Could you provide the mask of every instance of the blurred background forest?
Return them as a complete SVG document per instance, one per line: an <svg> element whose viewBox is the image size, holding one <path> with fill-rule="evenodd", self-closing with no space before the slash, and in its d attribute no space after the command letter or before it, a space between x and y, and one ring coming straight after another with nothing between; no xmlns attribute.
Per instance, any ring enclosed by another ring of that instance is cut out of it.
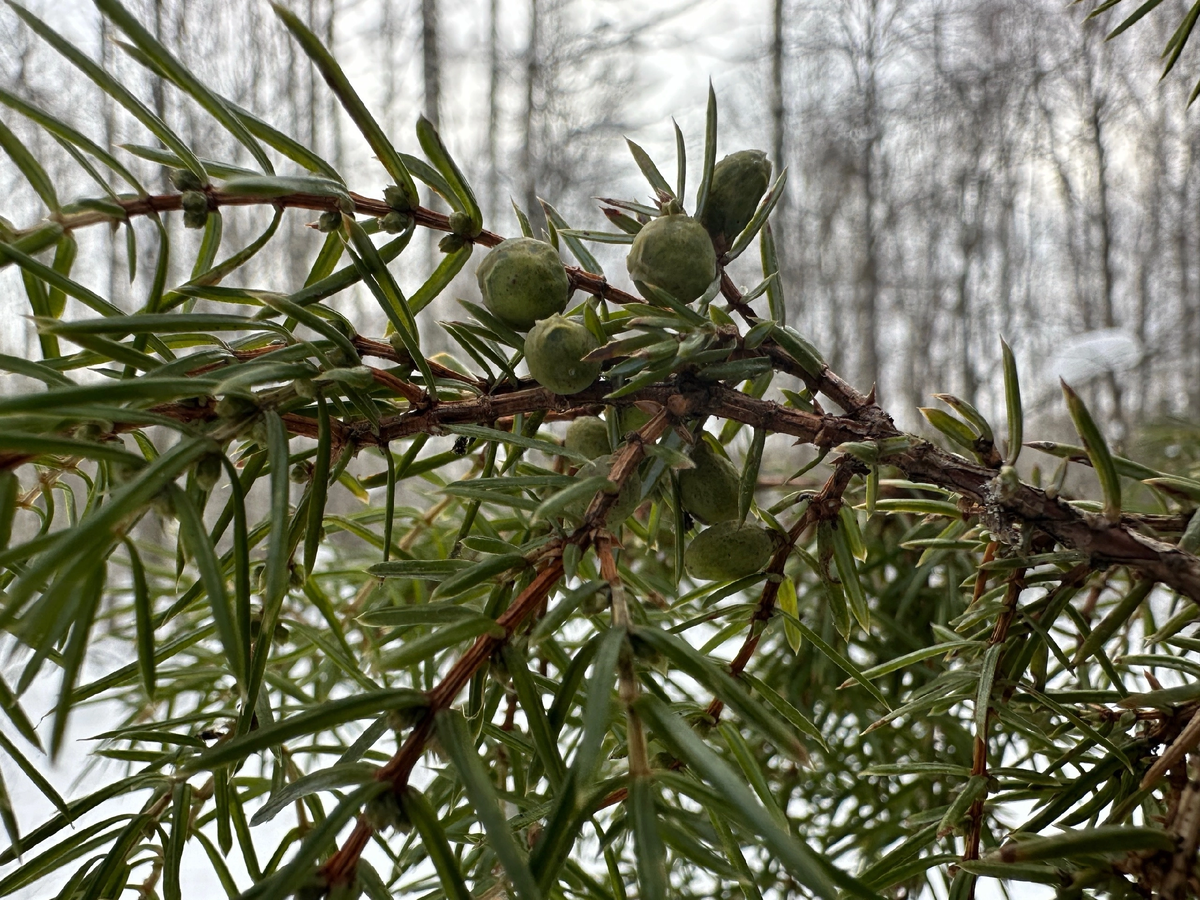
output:
<svg viewBox="0 0 1200 900"><path fill-rule="evenodd" d="M1185 53L1182 76L1159 81L1159 54L1186 4L1173 0L1111 44L1103 36L1118 20L1083 23L1088 4L1065 8L1061 0L753 0L469 0L289 0L289 5L332 45L360 90L402 149L415 149L412 124L423 111L440 129L482 199L489 228L517 234L510 199L540 218L537 197L548 198L575 228L605 228L594 197L640 195L646 190L621 138L632 136L669 167L675 151L670 116L678 119L694 156L702 146L704 95L711 77L722 107L722 154L757 146L790 169L787 194L774 218L792 324L811 337L834 367L865 387L874 383L901 426L915 427L932 391L950 391L992 413L1000 408L999 339L1003 334L1018 353L1032 413L1059 407L1058 375L1082 389L1118 447L1144 433L1146 423L1200 419L1200 140L1186 103L1195 75ZM135 0L129 6L215 88L322 152L363 193L379 195L383 178L331 95L264 3L217 0ZM0 86L80 125L100 143L144 144L146 133L4 9L0 14ZM237 162L243 152L194 105L152 81L102 27L90 2L34 2L28 5L135 87L204 156ZM292 222L278 252L248 271L257 288L298 289L320 236ZM135 281L129 282L124 234L81 236L114 243L110 267L79 276L118 302L145 293L158 243L145 231ZM52 138L6 108L2 114L63 187L91 196L97 188ZM22 292L16 281L0 295L0 351L22 356L37 350ZM34 218L37 198L6 158L0 164L6 215L23 227ZM262 209L227 216L225 246L250 242L270 221ZM406 288L421 284L439 256L433 241L397 274ZM383 316L366 296L352 316L364 333L383 333ZM611 280L624 286L623 248L598 248ZM450 294L474 300L473 263ZM165 171L145 161L139 173L166 189Z"/></svg>
<svg viewBox="0 0 1200 900"><path fill-rule="evenodd" d="M971 401L995 422L1004 420L1000 336L1013 345L1021 370L1028 436L1076 441L1057 380L1063 376L1083 395L1114 448L1152 463L1158 454L1200 454L1200 138L1187 102L1200 70L1194 45L1162 82L1160 53L1190 2L1170 0L1115 42L1103 38L1124 14L1084 23L1092 4L1049 0L448 0L282 0L327 42L399 149L415 153L414 123L421 112L433 120L481 199L487 227L508 236L519 234L513 202L544 223L537 198L546 198L576 228L611 230L594 197L645 197L646 184L624 145L629 135L673 173L675 116L692 158L688 204L699 180L708 81L714 84L721 116L719 156L752 146L789 170L788 191L772 216L791 324L818 346L832 367L866 390L872 383L900 427L929 432L917 410L941 390ZM329 159L356 192L381 197L387 178L325 84L263 0L124 0L129 8L207 84ZM69 120L102 145L128 145L147 158L148 133L0 5L0 89ZM247 164L246 152L192 102L152 79L105 28L89 0L23 0L32 9L130 86L203 157ZM79 230L80 258L104 263L72 275L128 310L140 307L153 277L159 244L150 220L135 222L135 246L122 231ZM228 283L276 291L300 289L323 236L290 211L271 246ZM43 163L64 200L100 193L69 152L9 107L0 116ZM20 273L12 265L0 272L0 354L40 356ZM40 215L38 198L6 156L0 156L0 214L24 228ZM450 346L432 319L463 317L452 298L479 299L474 274L480 253L425 318L428 353ZM437 235L421 231L392 271L407 292L424 282L439 260ZM224 211L224 253L251 242L269 226L272 210L264 206ZM167 216L175 255L167 283L187 281L200 233ZM387 324L376 301L360 288L343 295L356 307L342 310L364 335L382 336ZM614 283L628 289L623 246L591 245ZM149 188L171 191L165 169L150 160L122 156ZM751 286L760 279L752 250L730 268L735 279ZM22 390L19 377L4 375L0 394ZM771 452L771 475L796 465Z"/></svg>

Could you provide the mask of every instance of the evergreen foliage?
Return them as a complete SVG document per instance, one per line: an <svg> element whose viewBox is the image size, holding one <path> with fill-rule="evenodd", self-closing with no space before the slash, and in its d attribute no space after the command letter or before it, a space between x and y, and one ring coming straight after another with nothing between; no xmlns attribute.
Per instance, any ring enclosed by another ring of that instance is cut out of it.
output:
<svg viewBox="0 0 1200 900"><path fill-rule="evenodd" d="M0 683L0 707L15 733L0 749L60 811L33 824L0 793L8 846L0 895L58 880L60 897L194 897L180 875L184 853L202 853L229 897L668 897L912 897L936 882L960 899L984 879L1051 885L1061 894L1195 896L1200 793L1190 755L1200 739L1199 641L1186 633L1200 602L1200 471L1155 469L1114 454L1080 394L1062 387L1081 444L1026 442L1017 365L1005 346L1003 429L951 394L923 413L950 449L897 429L873 396L846 383L787 321L769 219L787 180L778 172L749 215L716 214L717 106L712 92L694 203L681 146L672 183L638 145L630 144L654 201L604 201L615 232L575 230L547 203L548 243L569 256L566 314L594 340L599 379L565 397L523 375L524 323L465 300L462 321L429 323L426 308L503 237L487 228L474 192L429 120L416 125L421 158L399 151L317 36L282 6L278 16L339 99L391 181L379 197L357 193L315 152L201 83L116 0L96 0L131 56L192 99L245 148L241 162L204 160L123 86L22 7L16 14L145 125L176 190L151 194L110 151L30 105L9 104L56 136L97 180L97 197L64 205L38 159L3 125L0 143L49 210L43 222L0 234L0 263L19 269L40 337L41 359L0 358L0 368L45 386L0 397L0 621L23 655L15 683ZM630 244L651 219L680 214L745 226L721 238L715 279L690 303L639 277L641 297L611 286L586 244ZM143 303L129 313L81 283L75 233L154 222L161 261ZM118 712L92 752L125 770L64 800L40 770L61 751L70 720L93 703ZM240 270L307 215L326 236L301 289L290 294L239 283ZM714 552L687 566L687 546L705 532L680 496L698 446L723 476L719 548L752 547L758 566ZM444 233L441 261L423 287L406 297L392 272L421 228ZM262 238L238 249L222 247L222 217L250 204L277 211ZM190 281L166 283L172 217L202 232ZM51 675L62 682L45 745L21 703L32 682ZM587 415L607 428L609 454L585 453L564 443L565 423ZM341 300L361 290L387 315L388 334L360 335ZM775 479L770 451L797 442L815 449L811 465ZM742 292L724 267L757 248L762 281ZM1016 470L1024 446L1058 463L1046 480ZM1091 469L1096 490L1070 494L1067 472ZM418 180L442 197L449 215L419 206ZM116 645L130 662L97 675L95 663ZM458 350L426 355L434 328Z"/></svg>

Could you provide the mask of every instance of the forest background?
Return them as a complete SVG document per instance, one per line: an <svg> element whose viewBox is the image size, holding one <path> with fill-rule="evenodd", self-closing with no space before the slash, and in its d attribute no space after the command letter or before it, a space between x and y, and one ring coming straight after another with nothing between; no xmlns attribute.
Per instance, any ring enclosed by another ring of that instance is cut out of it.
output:
<svg viewBox="0 0 1200 900"><path fill-rule="evenodd" d="M773 221L791 323L820 347L829 364L865 389L874 383L900 427L929 433L916 411L934 390L952 392L999 420L1004 406L999 335L1013 347L1021 368L1029 428L1040 437L1074 438L1057 383L1064 376L1083 394L1115 450L1142 458L1195 453L1200 407L1200 142L1187 104L1192 78L1158 79L1160 53L1179 14L1152 16L1117 42L1105 43L1104 28L1054 0L901 3L884 0L642 3L590 0L477 0L451 9L435 0L303 0L289 5L330 45L389 134L408 133L419 112L434 122L478 193L490 228L516 234L511 197L541 225L538 198L548 198L576 228L604 228L595 197L644 194L621 138L631 136L660 160L674 152L673 115L694 155L703 144L705 92L710 78L722 108L722 153L758 146L791 175ZM375 183L379 172L333 97L264 4L185 0L150 0L127 5L201 78L241 106L261 112L333 163L351 183ZM68 65L6 10L0 11L0 86L65 119L93 122L108 145L140 140L136 128L109 96L68 74ZM233 140L120 52L89 3L31 3L33 9L144 96L187 142L221 159L237 155ZM110 263L74 276L124 307L143 294L156 262L151 223L138 222L138 277L130 283L123 235L96 228L80 234L81 256ZM246 266L245 276L285 292L299 288L322 236L294 227L276 238L285 249ZM0 272L0 353L36 356L37 339L16 270ZM44 165L64 198L92 191L70 159L45 133L10 114L4 119ZM7 159L0 168L6 214L26 225L38 208L37 196ZM423 284L438 261L437 236L423 235L395 274L406 292ZM184 281L200 236L168 218L175 255L168 283ZM382 334L387 321L365 289L344 310L364 334ZM270 209L228 217L224 240L238 247L263 231ZM471 265L436 303L428 322L453 313L453 297L478 299ZM812 454L801 448L765 461L763 477L785 475ZM622 248L598 248L594 252L623 288ZM160 165L131 166L149 187L170 190ZM731 273L750 286L759 278L744 260ZM431 326L425 346L434 354L446 336Z"/></svg>
<svg viewBox="0 0 1200 900"><path fill-rule="evenodd" d="M673 151L672 115L693 148L702 143L706 79L712 78L728 129L722 151L758 146L790 169L787 191L773 218L792 322L858 385L876 384L904 428L920 427L915 411L933 390L949 391L990 413L1001 407L998 334L1009 340L1028 382L1027 415L1051 411L1060 375L1079 386L1120 447L1147 422L1200 416L1200 137L1189 124L1188 77L1158 80L1160 53L1179 17L1167 8L1108 44L1103 23L1081 23L1088 9L1046 0L990 0L986 3L764 0L755 4L692 0L647 5L613 0L482 0L440 9L437 0L305 0L291 4L334 48L387 131L406 130L418 112L437 124L478 193L488 222L515 227L509 198L539 217L538 197L549 199L576 228L602 228L596 195L641 191L621 138L628 135L659 158ZM369 150L350 135L344 113L262 4L200 0L148 0L130 7L203 78L245 108L271 110L277 123L332 161L352 181L370 170ZM113 144L136 139L132 123L106 94L67 74L68 65L6 11L0 13L0 84L56 114L97 116ZM233 139L116 49L90 4L51 3L39 12L134 85L145 83L154 106L188 142L233 152ZM13 125L69 197L72 178L85 193L85 177L45 133L16 116ZM17 292L4 292L0 351L21 356L36 339ZM13 166L3 163L0 182L11 211L37 209L36 195ZM122 251L90 280L116 302L139 289L125 278ZM432 240L400 271L401 287L419 286L437 260ZM284 259L303 260L320 244L316 232L291 229ZM249 239L266 223L247 215L227 225L227 240ZM282 290L298 288L306 269L297 263L272 280ZM477 295L470 271L444 297ZM383 317L362 291L363 328ZM145 239L140 272L152 272L155 241ZM617 261L621 248L600 248L601 263ZM166 176L147 162L148 184Z"/></svg>

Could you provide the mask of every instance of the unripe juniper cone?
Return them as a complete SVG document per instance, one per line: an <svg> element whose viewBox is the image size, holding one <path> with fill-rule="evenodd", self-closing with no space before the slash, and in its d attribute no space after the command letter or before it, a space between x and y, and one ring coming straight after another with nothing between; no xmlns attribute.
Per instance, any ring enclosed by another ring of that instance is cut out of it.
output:
<svg viewBox="0 0 1200 900"><path fill-rule="evenodd" d="M556 250L549 244L527 237L504 240L492 250L477 269L477 279L486 307L500 319L515 329L526 331L538 321L564 310L571 291L565 268Z"/></svg>
<svg viewBox="0 0 1200 900"><path fill-rule="evenodd" d="M645 284L651 284L670 294L681 302L689 303L702 296L717 275L717 258L709 234L699 222L689 216L679 214L660 216L647 223L636 235L626 261L628 272L642 294L651 299Z"/></svg>
<svg viewBox="0 0 1200 900"><path fill-rule="evenodd" d="M611 453L607 424L597 416L580 416L570 423L567 430L564 443L567 449L581 453L592 459Z"/></svg>
<svg viewBox="0 0 1200 900"><path fill-rule="evenodd" d="M545 387L561 395L570 395L586 389L599 377L602 365L598 362L583 362L583 357L600 346L599 341L584 325L555 314L538 322L528 333L523 347L531 376Z"/></svg>
<svg viewBox="0 0 1200 900"><path fill-rule="evenodd" d="M755 150L742 150L726 156L714 168L708 201L701 222L710 235L718 252L724 253L748 224L770 183L771 165L763 151Z"/></svg>
<svg viewBox="0 0 1200 900"><path fill-rule="evenodd" d="M745 577L759 572L768 562L775 548L775 541L767 530L753 524L732 520L718 523L699 533L687 547L684 557L685 570L693 579L707 581L727 581Z"/></svg>
<svg viewBox="0 0 1200 900"><path fill-rule="evenodd" d="M635 471L625 481L606 518L606 527L613 532L635 511L640 502L642 485L640 477ZM581 480L601 476L610 476L613 458L610 454L597 458L581 467L575 476ZM581 521L592 498L588 498L566 508L568 515L577 520Z"/></svg>
<svg viewBox="0 0 1200 900"><path fill-rule="evenodd" d="M640 430L653 417L651 413L636 406L629 406L620 410L619 417L620 433L625 436L631 432Z"/></svg>
<svg viewBox="0 0 1200 900"><path fill-rule="evenodd" d="M695 468L682 470L679 474L680 497L684 508L703 524L711 524L737 518L739 510L740 475L732 463L712 448L708 441L702 438L697 444L691 456Z"/></svg>

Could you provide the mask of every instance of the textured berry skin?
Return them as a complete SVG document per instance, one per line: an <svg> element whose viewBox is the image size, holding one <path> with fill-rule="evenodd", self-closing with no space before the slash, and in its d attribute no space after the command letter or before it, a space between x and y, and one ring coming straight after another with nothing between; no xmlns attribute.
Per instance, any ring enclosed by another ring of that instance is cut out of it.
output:
<svg viewBox="0 0 1200 900"><path fill-rule="evenodd" d="M723 253L747 226L769 185L772 166L762 150L742 150L729 155L715 165L708 201L701 222Z"/></svg>
<svg viewBox="0 0 1200 900"><path fill-rule="evenodd" d="M567 274L558 252L549 244L531 238L521 237L503 241L492 250L477 269L477 279L485 304L491 312L511 327L526 332L539 320L560 313L565 309L570 290Z"/></svg>
<svg viewBox="0 0 1200 900"><path fill-rule="evenodd" d="M583 362L582 358L600 346L599 341L583 324L555 315L538 322L529 332L525 341L525 355L530 374L540 384L557 394L569 396L585 389L595 382L601 372L601 363Z"/></svg>
<svg viewBox="0 0 1200 900"><path fill-rule="evenodd" d="M648 295L645 284L651 284L667 292L681 302L690 303L703 294L717 274L717 261L711 238L703 226L693 218L683 215L668 215L656 218L644 225L635 238L627 258L627 270L643 295Z"/></svg>
<svg viewBox="0 0 1200 900"><path fill-rule="evenodd" d="M597 416L580 416L571 422L567 430L564 443L567 449L582 453L590 459L609 454L610 449L607 424Z"/></svg>
<svg viewBox="0 0 1200 900"><path fill-rule="evenodd" d="M739 510L740 474L730 461L711 448L707 441L701 440L691 455L695 468L682 470L679 474L680 495L684 508L702 523L713 524L737 518Z"/></svg>
<svg viewBox="0 0 1200 900"><path fill-rule="evenodd" d="M625 482L606 518L606 527L613 531L635 511L640 502L642 483L635 471ZM577 478L584 479L600 476L606 476L610 474L613 459L611 455L606 455L597 458L581 467L576 474ZM568 507L567 513L576 520L582 519L590 502L590 498Z"/></svg>
<svg viewBox="0 0 1200 900"><path fill-rule="evenodd" d="M734 520L718 523L699 533L687 547L684 557L685 570L693 579L705 581L724 581L733 580L757 573L768 563L775 547L775 541L767 530L749 523L740 524Z"/></svg>

